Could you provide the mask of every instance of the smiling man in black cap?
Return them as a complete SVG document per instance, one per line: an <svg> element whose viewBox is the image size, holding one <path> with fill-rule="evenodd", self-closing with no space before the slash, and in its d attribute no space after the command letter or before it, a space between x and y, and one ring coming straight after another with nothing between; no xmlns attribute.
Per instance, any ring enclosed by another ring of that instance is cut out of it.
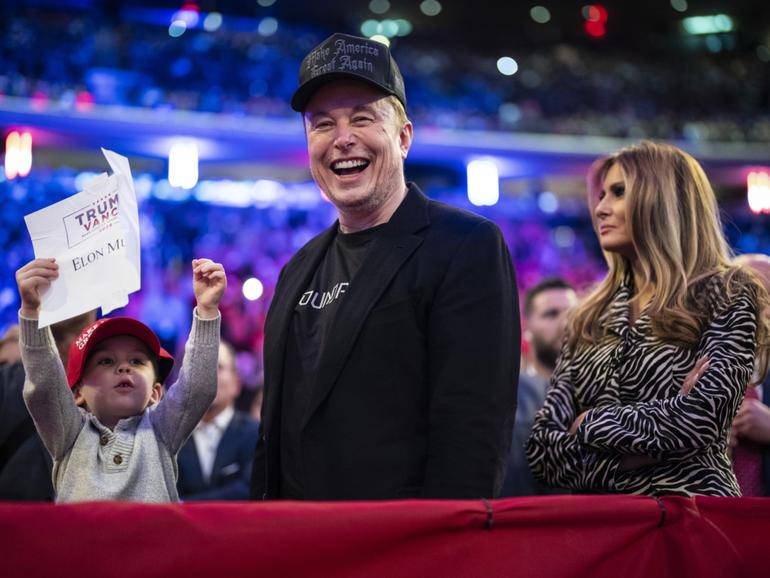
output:
<svg viewBox="0 0 770 578"><path fill-rule="evenodd" d="M406 97L401 73L385 44L337 33L312 50L303 61L292 107L303 115L312 176L338 211L338 221L300 250L282 270L265 326L265 386L260 440L256 451L252 483L252 497L317 500L496 497L502 480L515 407L520 331L515 277L507 248L497 226L481 217L429 200L413 183L406 184L403 165L412 143L413 127L406 114Z"/></svg>

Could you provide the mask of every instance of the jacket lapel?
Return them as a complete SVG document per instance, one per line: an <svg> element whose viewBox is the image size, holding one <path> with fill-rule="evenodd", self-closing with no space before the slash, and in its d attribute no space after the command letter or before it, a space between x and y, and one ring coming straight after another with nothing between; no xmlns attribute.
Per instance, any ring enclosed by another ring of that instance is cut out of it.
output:
<svg viewBox="0 0 770 578"><path fill-rule="evenodd" d="M238 448L237 442L239 435L239 431L237 420L241 419L236 412L233 416L225 430L219 443L216 452L212 470L211 481L214 482L220 478L223 468L237 461L237 455L233 450Z"/></svg>
<svg viewBox="0 0 770 578"><path fill-rule="evenodd" d="M331 328L334 339L330 339L319 358L319 365L303 425L307 425L310 418L330 392L352 349L370 312L403 264L422 242L424 238L412 234L430 223L427 214L428 199L414 185L410 185L407 195L391 219L383 234L374 240L364 262L352 281L356 286L340 304Z"/></svg>
<svg viewBox="0 0 770 578"><path fill-rule="evenodd" d="M185 474L188 477L186 485L192 488L199 488L204 486L203 475L194 439L191 435L187 443L184 444L180 451L177 459L180 464L184 464Z"/></svg>

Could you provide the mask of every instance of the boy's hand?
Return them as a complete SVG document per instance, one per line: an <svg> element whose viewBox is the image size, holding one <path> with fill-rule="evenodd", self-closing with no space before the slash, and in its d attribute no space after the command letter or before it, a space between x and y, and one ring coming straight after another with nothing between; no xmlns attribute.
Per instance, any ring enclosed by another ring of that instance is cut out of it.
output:
<svg viewBox="0 0 770 578"><path fill-rule="evenodd" d="M52 281L58 278L58 265L53 258L39 258L28 263L16 272L16 279L21 300L20 314L24 317L30 319L38 319L41 302L41 292L49 287Z"/></svg>
<svg viewBox="0 0 770 578"><path fill-rule="evenodd" d="M223 266L208 259L195 259L192 261L193 273L193 287L197 303L197 309L199 317L206 319L211 319L217 317L218 313L218 305L226 287L227 283L226 275Z"/></svg>

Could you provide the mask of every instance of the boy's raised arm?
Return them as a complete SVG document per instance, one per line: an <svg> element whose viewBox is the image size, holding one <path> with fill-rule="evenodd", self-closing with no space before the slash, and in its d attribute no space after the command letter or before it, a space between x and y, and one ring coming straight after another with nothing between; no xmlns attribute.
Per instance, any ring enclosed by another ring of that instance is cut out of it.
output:
<svg viewBox="0 0 770 578"><path fill-rule="evenodd" d="M45 445L55 459L62 457L73 443L82 425L83 416L76 406L72 392L68 385L64 368L50 329L38 329L38 320L41 303L40 295L58 275L58 266L54 259L41 259L32 261L18 270L16 276L21 302L19 317L21 354L26 376L23 393L25 402Z"/></svg>
<svg viewBox="0 0 770 578"><path fill-rule="evenodd" d="M192 261L193 275L193 287L197 303L194 313L192 329L185 347L184 359L177 382L168 388L168 392L159 405L153 416L154 427L172 453L177 453L212 402L216 394L220 323L219 304L227 284L225 272L223 266L208 259L196 259Z"/></svg>

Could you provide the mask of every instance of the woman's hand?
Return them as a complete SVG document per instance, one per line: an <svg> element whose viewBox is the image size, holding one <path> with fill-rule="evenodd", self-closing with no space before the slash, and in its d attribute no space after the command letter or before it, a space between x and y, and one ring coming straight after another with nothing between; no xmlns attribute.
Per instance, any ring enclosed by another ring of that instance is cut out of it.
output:
<svg viewBox="0 0 770 578"><path fill-rule="evenodd" d="M21 302L20 314L27 319L38 319L41 302L41 293L49 287L52 281L58 278L58 265L53 258L40 258L27 263L16 272L16 279Z"/></svg>
<svg viewBox="0 0 770 578"><path fill-rule="evenodd" d="M680 395L688 395L694 387L699 379L703 376L708 369L710 361L708 356L703 356L698 360L693 368L686 377L680 390Z"/></svg>
<svg viewBox="0 0 770 578"><path fill-rule="evenodd" d="M193 271L193 288L197 303L197 311L200 318L205 319L212 319L218 316L218 306L227 284L226 274L222 265L209 259L194 259L192 263Z"/></svg>
<svg viewBox="0 0 770 578"><path fill-rule="evenodd" d="M588 410L581 412L573 422L568 431L569 435L575 435L579 427L582 423L585 418L586 414Z"/></svg>

